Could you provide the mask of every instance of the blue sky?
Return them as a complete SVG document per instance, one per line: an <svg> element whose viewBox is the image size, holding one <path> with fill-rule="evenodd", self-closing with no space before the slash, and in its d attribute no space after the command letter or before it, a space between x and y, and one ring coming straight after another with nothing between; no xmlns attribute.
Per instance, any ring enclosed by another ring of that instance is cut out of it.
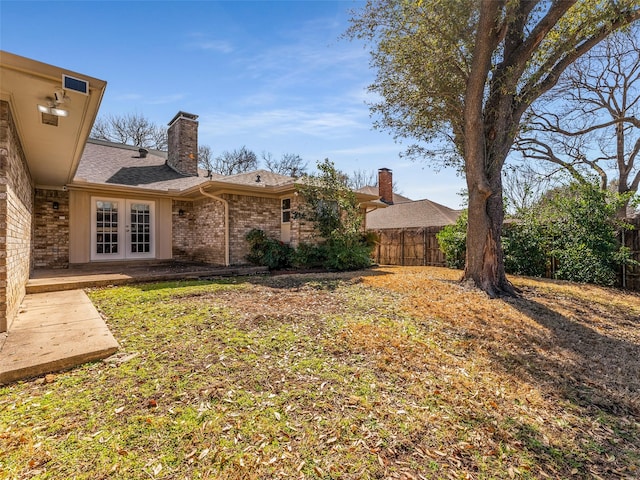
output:
<svg viewBox="0 0 640 480"><path fill-rule="evenodd" d="M399 156L404 146L395 142L389 132L374 130L366 101L372 99L366 89L375 76L369 65L369 55L362 44L339 38L347 28L351 9L360 7L364 2L352 1L106 1L0 1L0 49L108 81L100 115L138 113L158 124L165 124L180 110L199 115L199 142L211 146L214 155L245 146L260 155L265 150L278 158L284 153L298 153L313 167L319 159L330 158L342 171L392 169L399 192L413 199L427 198L454 208L460 206L464 180L451 170L434 171L429 164L412 162Z"/></svg>

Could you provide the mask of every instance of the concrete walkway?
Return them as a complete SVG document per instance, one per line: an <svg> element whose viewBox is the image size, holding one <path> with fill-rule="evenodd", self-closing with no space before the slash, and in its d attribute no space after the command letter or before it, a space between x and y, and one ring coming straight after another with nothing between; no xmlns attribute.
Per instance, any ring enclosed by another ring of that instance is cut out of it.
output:
<svg viewBox="0 0 640 480"><path fill-rule="evenodd" d="M0 350L0 384L5 384L21 379L33 377L56 371L67 369L84 363L108 357L117 351L118 344L98 312L85 293L81 290L61 291L26 295Z"/></svg>
<svg viewBox="0 0 640 480"><path fill-rule="evenodd" d="M204 265L175 262L147 263L124 262L120 263L91 264L84 267L52 270L36 270L26 286L26 294L16 318L10 326L8 334L0 334L0 385L74 367L83 363L108 357L118 349L118 345L102 318L84 292L83 288L144 282L206 278L234 275L250 275L268 272L267 267L215 267Z"/></svg>

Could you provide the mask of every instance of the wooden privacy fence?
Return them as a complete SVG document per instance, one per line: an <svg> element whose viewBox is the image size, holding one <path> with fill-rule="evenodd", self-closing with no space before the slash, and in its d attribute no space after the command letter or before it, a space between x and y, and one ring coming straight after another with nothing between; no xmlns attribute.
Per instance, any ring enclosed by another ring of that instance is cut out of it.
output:
<svg viewBox="0 0 640 480"><path fill-rule="evenodd" d="M436 233L440 231L443 227L424 227L422 228L409 228L372 230L378 237L378 243L373 253L375 262L386 265L417 266L446 266L444 254L439 249Z"/></svg>
<svg viewBox="0 0 640 480"><path fill-rule="evenodd" d="M636 218L634 219L627 219L626 222L634 226L633 230L625 231L621 233L621 237L625 246L631 250L633 260L640 262L640 218ZM622 268L618 279L618 285L630 290L640 291L640 266L627 266Z"/></svg>
<svg viewBox="0 0 640 480"><path fill-rule="evenodd" d="M446 266L444 254L440 251L436 235L443 227L423 227L418 228L381 229L372 230L378 237L378 242L374 250L373 255L375 262L384 265L415 266ZM621 239L625 246L629 248L635 261L640 262L640 218L626 220L629 224L633 225L635 229L622 232ZM621 269L618 278L618 286L631 290L640 291L640 266L626 266Z"/></svg>

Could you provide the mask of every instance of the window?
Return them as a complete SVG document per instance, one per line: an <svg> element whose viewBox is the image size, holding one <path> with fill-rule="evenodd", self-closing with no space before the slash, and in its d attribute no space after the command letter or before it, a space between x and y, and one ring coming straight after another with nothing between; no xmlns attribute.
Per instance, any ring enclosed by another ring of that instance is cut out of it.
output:
<svg viewBox="0 0 640 480"><path fill-rule="evenodd" d="M288 223L290 222L291 214L291 200L292 199L288 198L282 200L282 223Z"/></svg>

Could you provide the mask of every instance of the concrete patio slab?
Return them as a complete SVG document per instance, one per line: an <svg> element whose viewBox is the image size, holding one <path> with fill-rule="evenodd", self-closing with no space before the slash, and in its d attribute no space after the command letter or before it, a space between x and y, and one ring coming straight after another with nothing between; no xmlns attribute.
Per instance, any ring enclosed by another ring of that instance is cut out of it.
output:
<svg viewBox="0 0 640 480"><path fill-rule="evenodd" d="M118 344L100 315L87 296L81 289L25 295L17 316L11 326L3 344L0 341L0 384L6 384L18 380L37 376L74 367L83 363L108 357L117 351Z"/></svg>
<svg viewBox="0 0 640 480"><path fill-rule="evenodd" d="M147 282L196 279L221 276L246 275L252 275L269 272L267 267L217 267L193 265L184 265L175 263L169 265L131 266L124 265L119 268L113 265L106 265L100 266L92 265L90 269L70 269L36 270L26 285L26 294L107 286L112 285L120 285L143 282Z"/></svg>

